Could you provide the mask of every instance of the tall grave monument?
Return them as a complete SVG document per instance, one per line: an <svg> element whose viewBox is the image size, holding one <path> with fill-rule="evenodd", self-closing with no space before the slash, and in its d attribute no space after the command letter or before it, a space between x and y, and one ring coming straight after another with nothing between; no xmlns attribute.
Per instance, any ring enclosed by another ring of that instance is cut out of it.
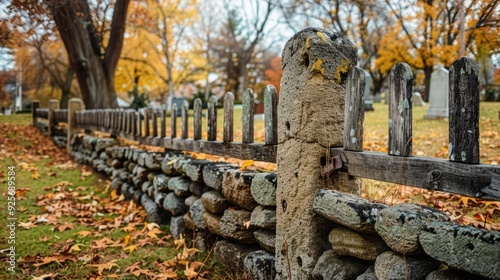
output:
<svg viewBox="0 0 500 280"><path fill-rule="evenodd" d="M448 70L440 66L436 71L432 73L431 79L430 90L430 94L429 101L430 105L427 111L424 116L425 119L448 118L449 107L448 84Z"/></svg>

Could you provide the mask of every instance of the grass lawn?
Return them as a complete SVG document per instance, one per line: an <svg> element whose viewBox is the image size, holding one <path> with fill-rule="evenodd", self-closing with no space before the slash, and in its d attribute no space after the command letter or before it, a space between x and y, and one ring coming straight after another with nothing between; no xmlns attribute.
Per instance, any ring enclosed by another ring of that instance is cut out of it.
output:
<svg viewBox="0 0 500 280"><path fill-rule="evenodd" d="M125 202L122 198L105 191L110 182L86 168L71 161L63 149L55 147L51 141L39 133L36 128L27 125L31 120L30 115L0 116L0 130L7 132L0 135L0 184L1 188L0 219L1 236L0 243L0 279L41 279L36 277L47 276L43 279L103 279L104 276L117 279L152 279L160 277L174 276L185 280L188 273L211 271L212 279L221 279L223 265L211 259L201 268L207 253L199 253L191 249L181 240L174 241L168 233L168 227L145 223L145 212L130 202ZM16 189L15 203L8 204L9 190L9 182L14 182ZM15 261L15 274L8 271L10 258L10 253ZM11 232L8 226L13 221L16 225L16 230ZM13 246L16 250L5 250ZM14 167L15 175L9 167ZM172 260L177 256L182 256L177 260Z"/></svg>

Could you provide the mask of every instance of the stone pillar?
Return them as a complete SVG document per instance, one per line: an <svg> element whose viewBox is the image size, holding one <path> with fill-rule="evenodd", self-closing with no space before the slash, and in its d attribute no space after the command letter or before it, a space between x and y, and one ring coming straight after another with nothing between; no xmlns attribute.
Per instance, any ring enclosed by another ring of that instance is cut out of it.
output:
<svg viewBox="0 0 500 280"><path fill-rule="evenodd" d="M73 134L78 132L78 130L75 126L75 112L77 111L84 110L84 105L82 100L78 98L73 98L69 100L68 107L67 136L67 149L68 153L72 151L70 146L71 140Z"/></svg>
<svg viewBox="0 0 500 280"><path fill-rule="evenodd" d="M53 136L54 132L54 128L56 124L54 117L54 111L55 109L59 109L59 101L56 99L50 99L48 103L48 136L51 137Z"/></svg>
<svg viewBox="0 0 500 280"><path fill-rule="evenodd" d="M282 61L283 72L278 107L278 139L277 162L278 167L277 206L276 267L277 279L312 279L312 272L319 257L328 248L326 240L329 228L325 228L324 219L313 212L313 200L317 189L333 187L321 177L321 161L328 157L329 147L343 146L343 130L345 91L345 85L348 73L357 63L356 47L344 36L325 29L307 28L294 35L287 43L284 49Z"/></svg>
<svg viewBox="0 0 500 280"><path fill-rule="evenodd" d="M36 111L40 106L40 101L38 100L33 100L32 103L32 125L35 126L36 126L37 122L38 122L38 118L36 112Z"/></svg>

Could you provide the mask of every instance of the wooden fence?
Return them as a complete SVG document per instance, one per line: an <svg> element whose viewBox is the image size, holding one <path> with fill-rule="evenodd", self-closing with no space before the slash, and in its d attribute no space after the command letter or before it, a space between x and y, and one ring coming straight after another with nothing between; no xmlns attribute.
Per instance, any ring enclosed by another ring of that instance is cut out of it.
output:
<svg viewBox="0 0 500 280"><path fill-rule="evenodd" d="M452 66L449 73L449 155L449 159L443 159L412 156L412 90L413 76L408 64L399 63L393 67L390 75L389 106L389 132L388 153L363 151L364 94L365 87L364 72L359 67L351 70L347 79L344 130L344 147L331 147L330 157L322 158L324 176L336 171L346 172L351 176L367 178L399 184L487 199L500 200L500 166L479 163L479 88L477 73L471 70L477 67L474 61L468 58L459 58ZM188 107L177 108L175 103L170 113L170 135L166 134L168 124L165 110L146 110L144 116L132 109L104 109L90 110L76 109L74 113L74 128L103 132L136 141L142 144L163 147L168 149L192 151L231 157L271 162L276 162L277 154L277 94L274 86L267 86L264 93L265 135L265 143L254 143L253 91L247 89L243 95L242 131L242 142L233 142L233 120L234 97L232 93L227 93L223 99L224 111L223 139L217 139L217 100L212 96L208 102L207 117L207 138L202 140L202 111L201 100L195 100L193 118L193 138L188 138ZM33 105L33 122L36 123L38 118L48 119L50 124L65 122L73 115L72 108L68 110L39 108L39 104L35 101ZM177 110L181 110L181 135L177 135Z"/></svg>

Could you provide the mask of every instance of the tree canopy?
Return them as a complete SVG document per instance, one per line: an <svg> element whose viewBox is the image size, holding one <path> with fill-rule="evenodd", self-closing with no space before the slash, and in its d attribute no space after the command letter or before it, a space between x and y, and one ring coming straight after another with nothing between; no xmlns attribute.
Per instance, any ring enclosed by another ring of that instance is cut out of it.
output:
<svg viewBox="0 0 500 280"><path fill-rule="evenodd" d="M119 0L43 0L11 0L6 19L0 22L0 45L15 51L18 65L26 64L23 69L30 92L52 98L56 91L63 104L70 96L82 96L87 108L116 107L117 90L122 96L135 89L146 93L151 101L158 98L164 103L168 97L179 93L186 84L192 84L207 97L212 93L220 95L231 90L238 97L245 88L252 87L257 94L268 81L279 87L281 71L279 53L286 40L282 35L291 30L297 31L308 26L320 26L344 34L358 46L359 65L372 75L372 93L376 94L382 91L391 68L396 62L405 61L421 76L427 99L431 73L439 66L449 67L460 54L460 44L464 46L466 56L474 57L480 65L483 84L495 83L492 59L500 55L500 23L499 0L464 0L462 6L451 0L386 0L382 1L336 0L325 1L307 0L253 0L249 1L185 0L151 0L141 1ZM50 86L58 90L47 90ZM464 35L461 43L461 29Z"/></svg>

